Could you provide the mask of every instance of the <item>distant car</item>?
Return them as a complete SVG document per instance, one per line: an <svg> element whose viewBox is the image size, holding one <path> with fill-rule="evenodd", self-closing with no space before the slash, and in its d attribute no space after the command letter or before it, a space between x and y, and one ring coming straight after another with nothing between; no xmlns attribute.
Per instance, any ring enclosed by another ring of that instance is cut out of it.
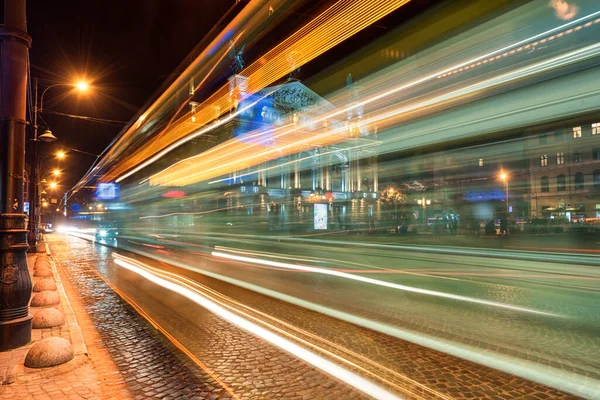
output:
<svg viewBox="0 0 600 400"><path fill-rule="evenodd" d="M119 233L116 227L115 227L111 225L102 225L96 229L95 237L97 241L98 240L115 239L118 237Z"/></svg>
<svg viewBox="0 0 600 400"><path fill-rule="evenodd" d="M41 225L41 229L40 229L42 233L50 233L54 232L54 229L52 228L52 224L46 223Z"/></svg>

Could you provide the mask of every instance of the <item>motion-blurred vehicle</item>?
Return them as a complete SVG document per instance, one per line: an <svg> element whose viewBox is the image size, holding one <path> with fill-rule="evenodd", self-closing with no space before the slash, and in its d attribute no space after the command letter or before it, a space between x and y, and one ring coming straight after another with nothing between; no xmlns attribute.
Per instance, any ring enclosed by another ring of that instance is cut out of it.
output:
<svg viewBox="0 0 600 400"><path fill-rule="evenodd" d="M106 224L99 226L96 230L95 236L96 240L100 240L115 239L117 238L119 234L118 229L114 226L110 224Z"/></svg>

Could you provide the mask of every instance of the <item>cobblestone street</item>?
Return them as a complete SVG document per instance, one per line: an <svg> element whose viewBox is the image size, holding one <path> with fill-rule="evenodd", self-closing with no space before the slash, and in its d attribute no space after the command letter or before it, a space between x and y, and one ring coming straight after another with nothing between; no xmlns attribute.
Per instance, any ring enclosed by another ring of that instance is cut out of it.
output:
<svg viewBox="0 0 600 400"><path fill-rule="evenodd" d="M173 294L118 267L112 261L110 248L72 237L57 236L52 237L52 247L61 267L81 296L84 305L102 340L135 397L180 398L296 398L360 398L364 396L285 353L232 326L188 300ZM359 365L368 365L373 372L409 398L498 398L535 398L572 399L576 397L506 374L337 320L189 272L183 273L250 307L247 311L260 310L274 318L269 322L282 329L296 329L296 335ZM163 337L138 311L155 323L177 341L179 348ZM114 288L140 309L135 309L116 294ZM176 270L166 265L161 265L167 270ZM193 357L186 356L182 349Z"/></svg>
<svg viewBox="0 0 600 400"><path fill-rule="evenodd" d="M141 283L142 292L128 291L131 277L118 272L119 288L138 303L150 309L149 314L176 338L183 334L191 341L185 346L201 361L202 369L161 334L113 291L96 270L105 272L114 277L116 266L111 265L107 249L76 238L64 238L56 236L51 239L51 247L65 273L80 295L85 308L97 329L102 342L115 362L124 380L136 398L202 398L303 399L326 398L361 399L363 395L295 358L222 321L207 311L196 308L190 312L191 304L149 283Z"/></svg>

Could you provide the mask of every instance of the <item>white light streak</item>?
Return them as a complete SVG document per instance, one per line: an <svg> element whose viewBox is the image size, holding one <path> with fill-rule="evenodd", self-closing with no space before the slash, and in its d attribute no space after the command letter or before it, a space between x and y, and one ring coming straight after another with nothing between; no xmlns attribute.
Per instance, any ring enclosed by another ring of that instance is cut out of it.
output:
<svg viewBox="0 0 600 400"><path fill-rule="evenodd" d="M490 306L508 309L516 311L525 312L550 316L559 316L559 315L542 311L506 304L447 293L413 287L374 279L329 269L293 264L235 255L215 251L211 253L213 256L245 262L287 269L297 270L335 276L343 278L362 282L395 289L416 293L451 299Z"/></svg>
<svg viewBox="0 0 600 400"><path fill-rule="evenodd" d="M256 324L229 311L197 292L157 276L130 262L124 257L113 253L115 263L143 277L156 284L181 295L191 300L227 321L261 338L323 371L341 380L351 386L377 399L390 400L397 400L402 399L352 372L347 370L316 354L303 348L288 340Z"/></svg>

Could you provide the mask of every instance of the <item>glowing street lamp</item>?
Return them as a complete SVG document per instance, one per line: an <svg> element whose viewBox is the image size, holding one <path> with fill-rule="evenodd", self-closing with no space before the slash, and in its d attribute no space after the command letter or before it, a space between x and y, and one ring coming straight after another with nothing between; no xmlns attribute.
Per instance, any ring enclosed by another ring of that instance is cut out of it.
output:
<svg viewBox="0 0 600 400"><path fill-rule="evenodd" d="M52 173L55 176L59 176L61 173L62 172L58 169L54 169Z"/></svg>
<svg viewBox="0 0 600 400"><path fill-rule="evenodd" d="M59 159L63 159L66 155L67 154L63 151L60 151L56 153L56 157Z"/></svg>
<svg viewBox="0 0 600 400"><path fill-rule="evenodd" d="M506 204L506 210L507 216L508 218L509 208L509 185L508 187L509 181L509 176L505 171L501 171L499 175L500 180L504 181L505 186Z"/></svg>
<svg viewBox="0 0 600 400"><path fill-rule="evenodd" d="M429 199L425 199L423 196L422 198L417 200L417 203L423 207L423 225L427 224L426 223L426 210L427 206L431 205L431 200Z"/></svg>
<svg viewBox="0 0 600 400"><path fill-rule="evenodd" d="M80 81L76 83L75 86L79 91L84 92L88 90L89 89L89 85L87 82L83 81Z"/></svg>
<svg viewBox="0 0 600 400"><path fill-rule="evenodd" d="M43 103L44 97L49 89L60 86L73 87L79 91L84 92L90 88L86 81L81 80L77 82L53 84L47 87L42 91L40 96L38 96L38 79L34 77L33 82L34 95L33 118L33 132L32 161L31 190L30 189L31 199L28 240L30 247L29 252L37 252L37 244L39 216L39 190L40 162L38 147L39 141L48 142L52 142L57 139L48 128L43 134L38 136L38 115L43 109ZM61 160L64 156L64 152L60 152L56 155Z"/></svg>
<svg viewBox="0 0 600 400"><path fill-rule="evenodd" d="M56 182L50 182L49 185L50 189L56 189L58 185Z"/></svg>

